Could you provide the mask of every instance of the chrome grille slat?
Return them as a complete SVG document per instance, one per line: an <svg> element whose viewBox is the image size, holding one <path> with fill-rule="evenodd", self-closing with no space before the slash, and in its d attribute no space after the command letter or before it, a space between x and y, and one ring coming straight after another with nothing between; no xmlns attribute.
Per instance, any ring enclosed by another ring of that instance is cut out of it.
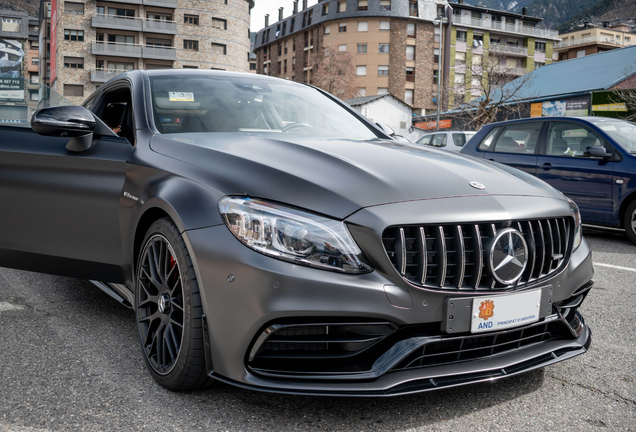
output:
<svg viewBox="0 0 636 432"><path fill-rule="evenodd" d="M543 278L563 268L571 253L569 249L572 224L569 217L550 219L433 225L390 227L383 232L382 241L388 258L402 278L417 286L448 291L502 290L513 289ZM528 255L527 268L516 283L506 286L496 282L487 268L489 249L492 241L499 231L508 227L515 228L522 234L528 247Z"/></svg>

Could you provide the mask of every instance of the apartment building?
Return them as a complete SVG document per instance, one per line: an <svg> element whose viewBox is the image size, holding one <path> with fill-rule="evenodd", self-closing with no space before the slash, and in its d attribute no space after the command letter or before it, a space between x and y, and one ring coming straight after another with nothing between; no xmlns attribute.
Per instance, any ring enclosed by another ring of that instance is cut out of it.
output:
<svg viewBox="0 0 636 432"><path fill-rule="evenodd" d="M621 25L611 27L607 23L602 27L587 27L583 29L566 33L562 33L560 36L562 40L556 44L554 50L558 56L558 60L566 60L585 56L618 48L634 45L636 42L636 34L631 33L631 28L627 26Z"/></svg>
<svg viewBox="0 0 636 432"><path fill-rule="evenodd" d="M311 84L313 68L326 46L338 47L340 51L349 51L354 59L358 96L368 96L389 93L419 111L436 109L434 94L437 88L436 79L437 62L440 56L434 53L439 49L442 38L433 21L444 12L446 0L323 0L311 7L307 7L307 1L303 0L302 9L298 9L298 1L294 1L293 14L285 19L281 7L277 23L270 25L268 15L264 27L256 36L257 73L269 75Z"/></svg>
<svg viewBox="0 0 636 432"><path fill-rule="evenodd" d="M452 25L450 32L448 56L445 74L448 78L450 93L450 105L461 100L469 101L482 95L483 86L481 80L485 79L486 69L480 66L489 62L489 69L508 76L511 80L552 62L557 59L554 46L560 39L557 31L540 28L541 18L528 16L526 8L519 14L464 4L462 0L456 3L450 3L452 10ZM480 77L472 76L480 72Z"/></svg>
<svg viewBox="0 0 636 432"><path fill-rule="evenodd" d="M39 77L38 72L38 18L30 17L26 12L6 10L0 10L0 123L26 123L32 111L33 105L32 100L37 101Z"/></svg>
<svg viewBox="0 0 636 432"><path fill-rule="evenodd" d="M46 67L46 84L74 103L79 103L103 83L124 71L136 69L181 68L191 68L239 71L249 71L250 42L249 32L250 10L254 5L254 0L56 0L48 1L42 0L40 17L46 43L40 59Z"/></svg>

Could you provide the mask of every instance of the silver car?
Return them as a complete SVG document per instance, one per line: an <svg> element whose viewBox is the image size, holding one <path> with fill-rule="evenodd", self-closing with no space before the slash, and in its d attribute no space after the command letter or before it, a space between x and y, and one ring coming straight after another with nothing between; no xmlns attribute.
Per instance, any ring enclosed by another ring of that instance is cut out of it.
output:
<svg viewBox="0 0 636 432"><path fill-rule="evenodd" d="M441 148L452 151L459 152L463 147L476 133L471 131L443 131L425 134L415 143Z"/></svg>

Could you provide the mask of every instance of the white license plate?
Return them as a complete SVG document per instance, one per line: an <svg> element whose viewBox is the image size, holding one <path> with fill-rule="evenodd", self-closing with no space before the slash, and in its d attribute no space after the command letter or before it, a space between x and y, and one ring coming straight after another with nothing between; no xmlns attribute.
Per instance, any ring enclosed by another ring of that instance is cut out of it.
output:
<svg viewBox="0 0 636 432"><path fill-rule="evenodd" d="M493 296L484 296L473 299L471 322L471 332L476 333L500 330L526 325L535 322L539 320L539 316L541 297L541 289L515 294L508 294Z"/></svg>

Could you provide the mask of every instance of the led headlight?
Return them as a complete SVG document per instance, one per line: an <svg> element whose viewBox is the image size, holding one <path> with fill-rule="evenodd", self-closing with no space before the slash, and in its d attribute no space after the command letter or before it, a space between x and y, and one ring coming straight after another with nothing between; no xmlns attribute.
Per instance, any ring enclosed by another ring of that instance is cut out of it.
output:
<svg viewBox="0 0 636 432"><path fill-rule="evenodd" d="M577 204L572 200L566 196L562 192L561 194L568 203L569 203L571 212L574 219L574 236L572 253L580 246L582 239L582 233L581 218L579 209Z"/></svg>
<svg viewBox="0 0 636 432"><path fill-rule="evenodd" d="M346 273L357 274L369 272L373 270L355 242L343 222L308 213L292 208L260 200L240 197L223 197L219 203L219 208L226 224L235 237L247 246L268 256L302 265Z"/></svg>

